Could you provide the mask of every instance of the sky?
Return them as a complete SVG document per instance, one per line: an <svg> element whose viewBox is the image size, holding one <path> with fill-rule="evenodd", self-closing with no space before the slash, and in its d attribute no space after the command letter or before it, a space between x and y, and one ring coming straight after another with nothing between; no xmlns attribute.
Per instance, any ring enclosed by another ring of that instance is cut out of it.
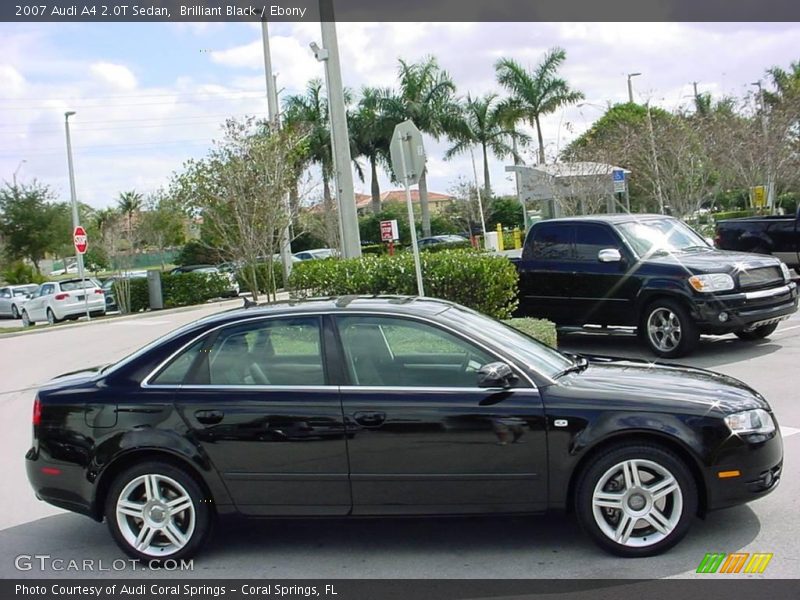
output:
<svg viewBox="0 0 800 600"><path fill-rule="evenodd" d="M1 23L0 28L0 182L37 180L50 186L61 201L70 199L63 112L76 111L70 122L78 199L97 208L114 205L121 191L136 190L145 194L163 187L188 158L202 158L220 135L220 126L227 117L267 116L260 24L253 23ZM560 73L587 98L582 104L555 112L541 122L548 160L598 118L608 104L627 101L626 73L641 72L634 80L635 99L671 110L691 103L692 82L715 97L749 94L770 65L787 66L799 58L800 23L339 23L337 27L344 84L357 92L362 86L393 86L399 57L411 62L433 54L454 79L460 95L502 91L495 80L494 62L508 56L532 68L553 45L565 48L568 57ZM289 23L270 25L272 61L281 97L302 92L309 78L325 76L321 64L315 60L308 44L321 39L319 23ZM430 191L450 193L460 178L474 179L469 154L444 162L448 141L426 138ZM506 161L491 158L492 188L503 195L515 192L513 178L503 170ZM369 193L370 181L355 179L356 192ZM307 188L307 203L322 195L318 185ZM382 174L382 190L393 187Z"/></svg>

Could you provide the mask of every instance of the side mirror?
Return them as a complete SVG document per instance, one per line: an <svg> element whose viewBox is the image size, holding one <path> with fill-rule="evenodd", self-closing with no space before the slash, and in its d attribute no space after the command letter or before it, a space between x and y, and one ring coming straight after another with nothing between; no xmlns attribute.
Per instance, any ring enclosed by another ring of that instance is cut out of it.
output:
<svg viewBox="0 0 800 600"><path fill-rule="evenodd" d="M609 248L600 250L598 254L598 261L602 263L621 262L622 258L621 254L619 250L614 248Z"/></svg>
<svg viewBox="0 0 800 600"><path fill-rule="evenodd" d="M483 388L508 388L515 384L518 379L508 364L501 362L493 362L482 366L478 371L478 387Z"/></svg>

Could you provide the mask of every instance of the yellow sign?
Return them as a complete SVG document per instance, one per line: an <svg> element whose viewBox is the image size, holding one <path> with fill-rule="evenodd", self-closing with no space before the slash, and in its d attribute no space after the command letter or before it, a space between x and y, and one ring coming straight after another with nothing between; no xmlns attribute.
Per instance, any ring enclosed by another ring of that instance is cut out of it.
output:
<svg viewBox="0 0 800 600"><path fill-rule="evenodd" d="M766 206L766 190L765 186L753 186L751 190L752 205L757 208L761 208Z"/></svg>

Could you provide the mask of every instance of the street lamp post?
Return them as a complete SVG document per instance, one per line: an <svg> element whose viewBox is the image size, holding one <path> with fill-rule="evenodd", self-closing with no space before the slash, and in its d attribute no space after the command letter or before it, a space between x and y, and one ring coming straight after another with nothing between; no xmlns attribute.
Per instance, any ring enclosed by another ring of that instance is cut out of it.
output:
<svg viewBox="0 0 800 600"><path fill-rule="evenodd" d="M75 111L69 111L65 113L65 126L68 164L70 188L73 232L79 225L79 215L77 202L73 162L69 124L69 117L75 115ZM76 248L76 260L78 268L78 272L82 282L82 288L84 292L84 303L87 320L91 320L88 304L88 296L86 292L85 278L83 256Z"/></svg>
<svg viewBox="0 0 800 600"><path fill-rule="evenodd" d="M632 78L640 75L643 73L637 72L633 73L627 73L627 83L629 103L632 104L634 103L633 93Z"/></svg>
<svg viewBox="0 0 800 600"><path fill-rule="evenodd" d="M771 214L774 212L774 183L772 169L772 154L768 137L768 120L764 96L763 81L759 80L750 84L758 89L758 93L761 116L763 134L766 157L766 169L767 205Z"/></svg>

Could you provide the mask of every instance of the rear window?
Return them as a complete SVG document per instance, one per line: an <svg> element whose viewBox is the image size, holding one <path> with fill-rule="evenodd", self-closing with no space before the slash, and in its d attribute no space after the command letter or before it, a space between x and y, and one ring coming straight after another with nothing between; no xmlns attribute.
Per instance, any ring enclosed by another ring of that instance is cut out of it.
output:
<svg viewBox="0 0 800 600"><path fill-rule="evenodd" d="M100 287L97 282L92 279L86 279L85 283L80 280L69 280L60 282L60 287L62 291L66 292L92 288L96 287Z"/></svg>

